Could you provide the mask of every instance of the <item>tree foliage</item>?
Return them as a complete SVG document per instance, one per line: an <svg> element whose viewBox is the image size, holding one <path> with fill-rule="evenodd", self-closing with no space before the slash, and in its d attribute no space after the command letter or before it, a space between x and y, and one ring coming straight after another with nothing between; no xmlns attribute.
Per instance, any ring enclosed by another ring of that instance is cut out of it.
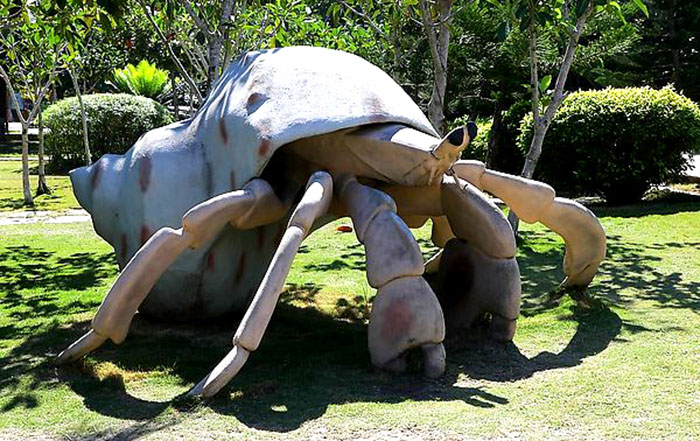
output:
<svg viewBox="0 0 700 441"><path fill-rule="evenodd" d="M123 93L128 93L154 99L158 98L169 88L169 76L167 71L160 69L154 64L149 63L147 60L142 60L135 66L129 63L124 69L114 69L114 83L117 89Z"/></svg>
<svg viewBox="0 0 700 441"><path fill-rule="evenodd" d="M646 87L577 92L568 96L551 125L549 135L545 141L538 177L570 194L579 195L586 194L603 195L610 204L637 202L650 186L677 179L687 165L687 154L700 149L700 107L668 86L660 91ZM533 117L529 115L523 122L519 145L524 151L528 149L534 133Z"/></svg>

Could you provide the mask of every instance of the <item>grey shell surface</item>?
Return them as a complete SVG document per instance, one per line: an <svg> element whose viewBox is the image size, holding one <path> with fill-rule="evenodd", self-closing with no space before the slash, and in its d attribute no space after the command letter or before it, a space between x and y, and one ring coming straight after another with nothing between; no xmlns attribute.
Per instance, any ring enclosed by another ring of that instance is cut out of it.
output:
<svg viewBox="0 0 700 441"><path fill-rule="evenodd" d="M385 73L367 61L348 53L316 47L290 47L245 53L226 70L204 104L191 119L147 132L125 155L106 155L94 165L73 171L71 176L77 199L91 213L96 231L114 247L120 267L124 265L153 232L164 226L179 228L183 214L191 207L213 196L240 188L252 178L259 176L277 148L296 140L361 125L390 122L401 123L437 137L424 114L405 92ZM285 223L279 223L241 232L228 226L211 244L184 253L159 280L139 311L174 320L216 316L242 307L253 294L266 269Z"/></svg>

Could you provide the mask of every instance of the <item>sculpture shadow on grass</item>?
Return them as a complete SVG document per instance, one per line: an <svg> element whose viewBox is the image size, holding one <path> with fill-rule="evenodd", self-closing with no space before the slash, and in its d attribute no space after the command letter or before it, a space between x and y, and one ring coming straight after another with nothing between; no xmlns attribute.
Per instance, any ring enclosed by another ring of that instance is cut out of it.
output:
<svg viewBox="0 0 700 441"><path fill-rule="evenodd" d="M454 335L447 338L448 366L445 376L436 382L422 379L416 365L408 374L396 376L372 371L366 347L366 327L361 321L341 320L323 313L314 307L320 287L312 282L289 286L260 348L223 393L203 405L220 414L233 416L246 425L262 430L283 432L293 430L325 413L329 405L356 402L449 401L458 400L473 406L492 408L508 404L508 399L481 388L459 386L462 373L472 378L508 382L528 378L537 372L576 366L585 358L602 353L624 328L634 333L656 331L630 323L624 323L615 312L602 304L590 309L573 306L567 319L577 321L576 333L559 354L544 352L528 358L513 344L485 343L472 333ZM66 327L57 321L53 325L5 326L0 329L1 339L26 339L0 361L0 390L13 398L0 410L7 411L19 406L40 408L35 389L53 384L66 384L82 397L86 407L103 415L133 421L125 431L102 435L124 439L164 429L171 422L154 424L150 421L173 406L186 410L193 404L173 396L174 401L158 402L140 399L127 391L124 373L166 369L185 386L198 382L229 350L238 319L230 316L207 324L169 325L136 317L128 340L121 346L107 344L84 362L56 369L51 362L56 353L88 329L87 321ZM51 274L35 266L13 266L2 264L9 259L42 260L51 268L59 261L53 256L33 247L15 247L0 254L2 303L13 307L17 321L31 316L48 318L65 306L50 294L51 288L83 290L115 272L110 255L74 254L63 262L73 270ZM627 243L617 236L610 236L608 262L601 267L602 276L589 293L604 299L604 303L623 307L632 300L618 293L630 287L638 288L637 295L658 302L662 307L689 308L697 311L700 306L698 282L683 279L681 274L662 274L654 268L660 258L648 253L650 247ZM550 234L524 233L519 255L524 285L523 315L537 315L552 307L543 300L560 279L563 250L550 243L559 241ZM16 290L40 283L47 285L42 301L18 298ZM97 302L72 300L70 313L93 312ZM675 242L652 245L658 249L699 245ZM104 361L119 368L108 374L95 370ZM309 306L301 308L288 304L292 301ZM362 251L350 247L346 252L352 254ZM86 438L98 438L100 434L92 434Z"/></svg>
<svg viewBox="0 0 700 441"><path fill-rule="evenodd" d="M285 432L299 428L304 422L322 417L329 405L356 402L398 403L408 399L416 401L461 401L472 406L492 408L508 404L508 399L491 393L484 388L459 386L459 374L499 381L510 381L527 377L538 371L576 365L585 357L603 350L619 331L619 318L607 309L593 312L592 318L581 320L575 337L562 354L540 355L532 359L522 356L514 345L492 344L469 340L470 336L454 336L447 341L449 360L446 375L435 382L423 379L416 364L409 373L398 376L372 371L367 352L365 324L335 319L320 312L312 306L300 308L286 304L292 299L312 304L320 287L308 282L285 293L287 301L280 305L261 347L223 393L204 404L217 413L234 416L244 424L261 430ZM237 325L237 319L230 317L206 324L168 325L136 317L129 338L121 347L108 343L86 361L55 369L51 362L56 352L87 329L87 321L68 327L56 326L33 335L0 362L0 383L5 390L17 390L16 397L1 410L6 411L18 406L33 408L40 406L32 390L48 384L66 384L81 396L86 407L103 415L134 421L123 432L105 433L105 437L125 439L163 429L169 424L149 422L174 405L184 412L191 404L174 396L174 402L157 402L140 399L127 391L124 374L167 369L184 385L197 383L230 349L230 338ZM20 384L16 379L30 372L31 384ZM116 367L113 372L104 372L104 362ZM601 334L599 326L602 321L607 325ZM98 438L97 434L91 434L88 439Z"/></svg>

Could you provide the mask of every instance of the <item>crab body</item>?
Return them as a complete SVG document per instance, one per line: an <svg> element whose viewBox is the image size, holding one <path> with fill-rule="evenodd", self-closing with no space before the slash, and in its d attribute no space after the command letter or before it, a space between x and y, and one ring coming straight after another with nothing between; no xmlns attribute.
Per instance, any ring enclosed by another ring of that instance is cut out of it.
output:
<svg viewBox="0 0 700 441"><path fill-rule="evenodd" d="M252 178L262 175L266 166L279 147L297 140L362 125L390 122L402 123L436 135L421 111L396 83L380 69L360 58L341 52L318 48L298 47L247 53L229 67L208 99L192 119L156 129L144 135L124 156L107 155L90 167L74 170L71 176L77 199L92 215L96 231L114 247L119 266L123 267L154 232L165 226L180 228L183 214L191 207L214 196L240 188ZM285 226L285 218L272 224L245 231L228 228L208 247L185 251L161 277L140 309L144 313L174 320L212 317L242 308L255 292ZM294 195L304 181L287 180L284 192Z"/></svg>
<svg viewBox="0 0 700 441"><path fill-rule="evenodd" d="M233 340L234 348L192 392L207 396L217 392L238 372L251 352L257 350L301 241L317 228L335 217L350 216L366 253L368 283L377 290L368 328L368 347L373 364L383 369L402 370L407 349L422 348L426 376L438 376L445 370L444 336L447 328L468 327L484 317L490 317L493 337L512 340L520 307L520 281L513 233L501 210L481 190L497 195L525 222L541 222L564 237L567 251L564 262L565 285L588 285L605 253L605 233L592 213L575 202L555 197L554 190L545 184L488 170L479 161L459 161L460 154L477 132L472 122L440 139L418 107L390 77L370 63L346 53L321 48L295 47L244 54L230 66L192 119L148 132L124 156L108 155L93 165L72 171L71 178L78 201L92 214L96 231L114 247L122 271L99 308L89 332L59 356L61 362L73 360L98 347L107 339L122 343L136 311L173 320L213 317L249 305ZM409 228L423 225L430 218L433 224L432 242L444 249L426 263ZM432 288L422 276L433 273Z"/></svg>

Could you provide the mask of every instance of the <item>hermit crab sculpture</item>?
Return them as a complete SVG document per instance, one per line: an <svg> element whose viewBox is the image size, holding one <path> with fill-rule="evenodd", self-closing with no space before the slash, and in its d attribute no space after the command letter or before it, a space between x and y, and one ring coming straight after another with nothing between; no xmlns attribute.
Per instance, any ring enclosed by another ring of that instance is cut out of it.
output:
<svg viewBox="0 0 700 441"><path fill-rule="evenodd" d="M336 218L350 215L358 239L365 247L368 283L377 290L368 325L368 347L373 365L398 372L405 367L404 355L411 348L422 349L424 374L434 378L445 371L443 339L447 328L467 327L488 314L494 337L512 340L520 307L521 286L513 232L505 217L484 191L499 197L525 222L541 222L565 238L564 285L588 285L605 254L605 233L592 212L570 200L558 198L549 185L485 169L481 162L457 160L477 131L473 122L440 139L418 107L388 75L361 58L342 52L312 47L292 47L247 53L230 66L193 118L146 133L125 155L106 155L95 164L72 171L71 178L79 203L91 213L96 231L115 248L121 271L94 317L91 330L58 356L59 363L72 361L97 348L108 339L120 344L125 339L135 312L175 320L202 319L237 310L246 312L233 339L233 350L189 393L208 397L218 392L242 368L250 353L258 348L301 242L314 230ZM426 263L409 228L422 226L430 218L433 223L432 241L445 249ZM436 294L423 277L424 272L436 273Z"/></svg>

